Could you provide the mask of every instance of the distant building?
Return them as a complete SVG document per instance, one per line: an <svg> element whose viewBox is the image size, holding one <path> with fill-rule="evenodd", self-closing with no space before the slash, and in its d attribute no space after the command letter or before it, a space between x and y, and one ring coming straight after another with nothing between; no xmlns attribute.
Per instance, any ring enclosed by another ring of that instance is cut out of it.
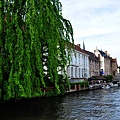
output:
<svg viewBox="0 0 120 120"><path fill-rule="evenodd" d="M104 76L105 75L111 75L112 74L111 71L112 73L111 68L111 59L112 59L108 53L106 52L108 51L103 52L102 50L97 49L95 50L94 51L95 55L100 59L100 74L102 70Z"/></svg>
<svg viewBox="0 0 120 120"><path fill-rule="evenodd" d="M95 76L99 76L100 74L100 58L95 55L95 54L89 51L86 51L86 52L89 56L89 75L90 77Z"/></svg>
<svg viewBox="0 0 120 120"><path fill-rule="evenodd" d="M112 68L112 75L115 76L117 75L118 71L117 72L118 68L117 59L115 58L111 60Z"/></svg>

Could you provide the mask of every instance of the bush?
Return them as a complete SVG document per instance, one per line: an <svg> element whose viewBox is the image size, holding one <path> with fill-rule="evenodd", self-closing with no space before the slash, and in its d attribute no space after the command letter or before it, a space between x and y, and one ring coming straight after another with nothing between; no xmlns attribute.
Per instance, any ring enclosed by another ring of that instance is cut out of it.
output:
<svg viewBox="0 0 120 120"><path fill-rule="evenodd" d="M107 82L112 82L113 76L112 75L108 75L103 77L107 79Z"/></svg>

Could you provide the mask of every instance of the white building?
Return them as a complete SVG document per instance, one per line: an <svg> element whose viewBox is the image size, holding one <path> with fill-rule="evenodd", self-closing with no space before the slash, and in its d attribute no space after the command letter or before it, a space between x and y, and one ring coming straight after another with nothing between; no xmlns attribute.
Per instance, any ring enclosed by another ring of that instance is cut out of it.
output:
<svg viewBox="0 0 120 120"><path fill-rule="evenodd" d="M71 59L70 63L67 67L67 72L68 76L70 79L74 79L77 80L77 78L79 83L79 79L82 78L82 79L85 78L89 78L89 55L87 53L86 54L84 50L80 48L80 44L76 45L74 45L75 53L73 51L71 54Z"/></svg>

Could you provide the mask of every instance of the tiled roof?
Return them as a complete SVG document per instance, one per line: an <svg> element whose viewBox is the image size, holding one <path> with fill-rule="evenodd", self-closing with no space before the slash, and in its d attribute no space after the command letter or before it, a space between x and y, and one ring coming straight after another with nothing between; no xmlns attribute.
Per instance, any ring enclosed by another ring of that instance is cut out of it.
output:
<svg viewBox="0 0 120 120"><path fill-rule="evenodd" d="M85 50L87 54L88 54L90 59L93 60L98 61L99 60L97 56L93 53L89 51L87 51Z"/></svg>
<svg viewBox="0 0 120 120"><path fill-rule="evenodd" d="M74 44L74 49L80 52L87 54L85 50L81 49L79 46L75 45Z"/></svg>

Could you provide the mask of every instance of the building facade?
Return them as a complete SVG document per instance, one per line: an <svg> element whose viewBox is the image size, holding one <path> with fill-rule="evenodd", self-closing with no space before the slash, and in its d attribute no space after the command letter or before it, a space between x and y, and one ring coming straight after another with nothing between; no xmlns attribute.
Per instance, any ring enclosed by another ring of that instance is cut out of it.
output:
<svg viewBox="0 0 120 120"><path fill-rule="evenodd" d="M86 52L80 48L80 44L76 45L74 45L74 47L75 51L71 53L71 60L69 65L68 63L67 69L67 73L69 78L72 79L88 78L89 78L89 56L90 55L86 54Z"/></svg>
<svg viewBox="0 0 120 120"><path fill-rule="evenodd" d="M115 76L117 75L118 71L117 72L118 67L117 60L116 58L111 60L112 70L112 75Z"/></svg>
<svg viewBox="0 0 120 120"><path fill-rule="evenodd" d="M109 56L111 55L106 52L108 51L103 52L102 50L95 49L97 50L94 50L95 55L100 59L100 71L101 69L103 71L103 75L111 75L112 74L111 71L112 73L111 69L112 65L111 67L111 62L112 58Z"/></svg>
<svg viewBox="0 0 120 120"><path fill-rule="evenodd" d="M89 56L89 75L90 77L95 76L99 76L100 74L100 58L95 55L95 54L89 51L86 51L86 52Z"/></svg>

